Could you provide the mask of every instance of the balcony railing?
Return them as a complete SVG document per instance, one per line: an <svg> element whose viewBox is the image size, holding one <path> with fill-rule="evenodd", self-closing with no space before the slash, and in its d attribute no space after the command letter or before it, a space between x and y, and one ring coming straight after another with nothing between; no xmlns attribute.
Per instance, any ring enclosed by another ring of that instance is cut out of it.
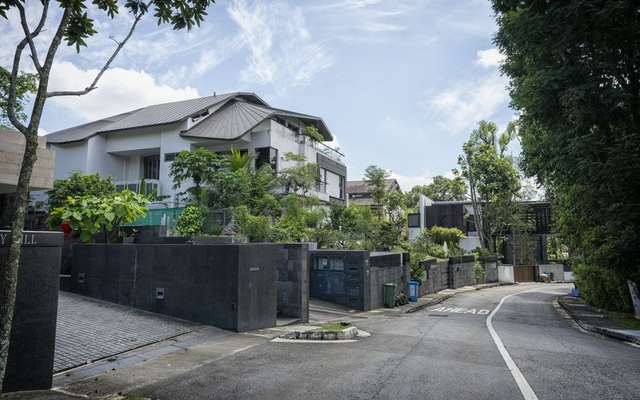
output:
<svg viewBox="0 0 640 400"><path fill-rule="evenodd" d="M161 195L160 190L160 181L152 179L144 179L146 180L123 181L115 181L116 189L117 193L127 189L136 193L141 193L150 194L155 191L155 196ZM142 185L144 181L144 187Z"/></svg>
<svg viewBox="0 0 640 400"><path fill-rule="evenodd" d="M284 126L276 122L272 122L271 127L271 132L276 134L284 138L298 143L302 143L313 148L324 155L336 161L342 162L341 158L345 155L321 142L316 142L301 134L296 133Z"/></svg>

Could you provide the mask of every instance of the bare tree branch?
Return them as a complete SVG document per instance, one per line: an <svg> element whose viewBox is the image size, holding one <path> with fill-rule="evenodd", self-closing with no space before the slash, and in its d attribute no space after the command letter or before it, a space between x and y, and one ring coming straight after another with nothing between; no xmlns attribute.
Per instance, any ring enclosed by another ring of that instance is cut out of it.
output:
<svg viewBox="0 0 640 400"><path fill-rule="evenodd" d="M118 45L112 55L99 72L90 86L81 91L55 91L47 93L47 97L68 96L80 96L85 95L94 90L97 89L97 84L102 76L110 66L121 50L131 37L143 15L139 13L135 18L127 35L123 41L119 42L111 37ZM148 3L152 5L152 2Z"/></svg>

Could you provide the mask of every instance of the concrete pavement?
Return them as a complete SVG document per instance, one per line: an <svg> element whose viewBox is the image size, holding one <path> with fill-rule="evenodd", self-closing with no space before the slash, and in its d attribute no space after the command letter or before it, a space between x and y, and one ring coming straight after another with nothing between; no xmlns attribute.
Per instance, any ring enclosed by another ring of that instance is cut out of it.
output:
<svg viewBox="0 0 640 400"><path fill-rule="evenodd" d="M118 399L120 395L104 397L103 393L118 393L106 388L101 388L100 374L128 368L130 374L144 373L145 368L161 375L164 355L174 364L187 365L191 362L203 362L198 351L185 351L200 349L206 352L221 351L233 352L258 343L244 335L204 326L110 304L61 292L60 321L71 325L62 328L57 336L56 353L56 366L64 369L66 360L62 355L72 354L72 359L84 365L54 375L54 390L8 393L1 398L14 399L40 399L55 400L85 398ZM640 344L640 332L626 329L617 324L598 311L590 309L572 296L562 296L556 301L572 322L587 331L633 343ZM482 284L426 295L409 304L391 309L374 310L370 312L401 313L414 312L439 303L463 291L478 290L498 286L498 284ZM321 302L314 301L310 308L310 323L318 324L354 314L352 310ZM66 385L83 385L90 381L95 388L95 396L81 396L65 391ZM92 318L97 326L72 327L78 320ZM102 333L95 331L99 325L115 326L116 333ZM106 353L102 359L86 358L86 351L95 352L94 347L101 348L102 353L95 353L97 358ZM119 330L122 340L115 340L111 352L108 345ZM278 327L264 333L265 338L274 335ZM79 342L78 335L93 340ZM129 346L129 351L122 352L122 343ZM75 331L75 336L71 334L64 329ZM78 349L86 348L85 354Z"/></svg>

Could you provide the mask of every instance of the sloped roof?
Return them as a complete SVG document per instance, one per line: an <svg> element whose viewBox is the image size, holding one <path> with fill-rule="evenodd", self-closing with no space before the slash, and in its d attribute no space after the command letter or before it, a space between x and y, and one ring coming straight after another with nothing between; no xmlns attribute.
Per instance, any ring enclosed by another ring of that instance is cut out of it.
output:
<svg viewBox="0 0 640 400"><path fill-rule="evenodd" d="M302 120L305 124L318 126L318 130L328 142L334 139L321 118L306 115L262 106L254 104L239 99L233 102L229 102L222 107L218 111L187 131L181 133L181 136L188 137L194 137L215 139L222 140L234 140L245 135L264 120L276 115L294 117Z"/></svg>
<svg viewBox="0 0 640 400"><path fill-rule="evenodd" d="M321 118L273 108L253 93L237 92L155 105L150 106L113 116L89 123L59 131L47 135L48 143L58 144L76 142L86 140L97 134L161 125L183 121L208 109L210 115L203 116L200 122L187 131L181 132L181 136L227 140L234 140L244 135L265 119L275 115L289 116L298 118L308 125L313 124L328 142L334 139Z"/></svg>
<svg viewBox="0 0 640 400"><path fill-rule="evenodd" d="M363 180L359 180L355 181L347 181L347 194L370 194L371 190L367 183ZM401 191L399 184L396 179L391 178L385 180L385 188L388 193L391 193L397 191Z"/></svg>
<svg viewBox="0 0 640 400"><path fill-rule="evenodd" d="M120 114L85 124L54 132L46 135L47 143L59 144L76 142L88 139L112 124L140 110L135 110L121 114Z"/></svg>

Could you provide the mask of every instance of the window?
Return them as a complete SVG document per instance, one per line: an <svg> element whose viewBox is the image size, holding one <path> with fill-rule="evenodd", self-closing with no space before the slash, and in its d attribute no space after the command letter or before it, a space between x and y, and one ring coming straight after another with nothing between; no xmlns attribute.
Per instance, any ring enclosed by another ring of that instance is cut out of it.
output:
<svg viewBox="0 0 640 400"><path fill-rule="evenodd" d="M447 216L445 215L441 215L437 217L437 226L442 227L448 227L447 220Z"/></svg>
<svg viewBox="0 0 640 400"><path fill-rule="evenodd" d="M151 156L147 156L143 158L143 179L152 179L157 180L159 179L160 159L160 155L153 155Z"/></svg>
<svg viewBox="0 0 640 400"><path fill-rule="evenodd" d="M172 153L165 153L164 156L164 161L166 162L170 162L174 161L178 153L176 152Z"/></svg>
<svg viewBox="0 0 640 400"><path fill-rule="evenodd" d="M299 127L290 123L287 123L287 128L288 128L292 131L297 134L299 133Z"/></svg>
<svg viewBox="0 0 640 400"><path fill-rule="evenodd" d="M467 220L467 231L470 232L476 232L477 230L475 222L475 215L468 215Z"/></svg>
<svg viewBox="0 0 640 400"><path fill-rule="evenodd" d="M344 199L345 199L345 177L341 176L339 178L339 198Z"/></svg>
<svg viewBox="0 0 640 400"><path fill-rule="evenodd" d="M277 168L278 150L270 147L265 147L263 148L255 148L256 156L257 156L255 162L256 168L260 168L262 165L267 164L271 165L273 171L277 173Z"/></svg>

